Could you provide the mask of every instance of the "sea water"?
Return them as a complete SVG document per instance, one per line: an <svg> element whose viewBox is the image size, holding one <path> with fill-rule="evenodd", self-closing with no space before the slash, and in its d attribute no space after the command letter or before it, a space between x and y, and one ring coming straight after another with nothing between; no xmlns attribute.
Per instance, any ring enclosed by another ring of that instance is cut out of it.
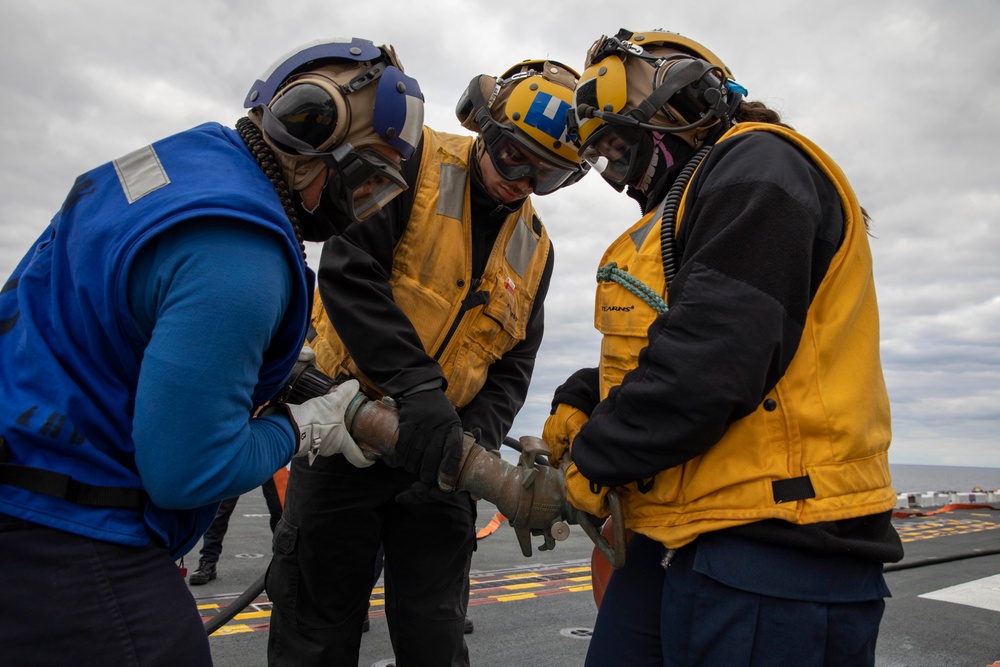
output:
<svg viewBox="0 0 1000 667"><path fill-rule="evenodd" d="M942 492L968 493L977 487L985 492L1000 489L1000 468L947 466L907 464L890 464L893 486L897 494L909 493Z"/></svg>

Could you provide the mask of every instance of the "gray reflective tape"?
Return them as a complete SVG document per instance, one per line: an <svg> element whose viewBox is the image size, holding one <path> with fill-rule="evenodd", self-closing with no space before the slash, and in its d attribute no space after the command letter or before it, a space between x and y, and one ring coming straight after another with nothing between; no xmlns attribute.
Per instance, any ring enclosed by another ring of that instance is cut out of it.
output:
<svg viewBox="0 0 1000 667"><path fill-rule="evenodd" d="M505 249L505 259L519 277L523 277L528 267L539 240L533 233L523 217L519 217L517 224Z"/></svg>
<svg viewBox="0 0 1000 667"><path fill-rule="evenodd" d="M647 223L647 224L631 233L630 236L634 244L637 251L639 250L654 225L659 219L655 217Z"/></svg>
<svg viewBox="0 0 1000 667"><path fill-rule="evenodd" d="M468 170L458 165L442 164L441 169L437 214L461 221L463 216L466 181Z"/></svg>
<svg viewBox="0 0 1000 667"><path fill-rule="evenodd" d="M400 132L400 139L413 147L417 147L421 139L423 124L423 100L406 94L406 115L403 128Z"/></svg>
<svg viewBox="0 0 1000 667"><path fill-rule="evenodd" d="M169 179L163 168L153 147L149 145L137 150L113 161L116 172L127 200L131 204L153 191L170 183Z"/></svg>

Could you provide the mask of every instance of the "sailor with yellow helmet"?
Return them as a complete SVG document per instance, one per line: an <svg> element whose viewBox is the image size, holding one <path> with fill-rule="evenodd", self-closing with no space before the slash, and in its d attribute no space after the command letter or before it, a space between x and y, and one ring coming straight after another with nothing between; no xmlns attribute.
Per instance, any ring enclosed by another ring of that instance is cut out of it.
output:
<svg viewBox="0 0 1000 667"><path fill-rule="evenodd" d="M400 424L395 457L362 470L349 466L292 466L284 517L275 534L276 549L267 584L273 604L269 650L270 665L356 664L376 552L383 543L388 587L386 610L396 658L414 664L469 664L464 639L469 569L475 542L475 504L466 492L450 493L459 463L463 431L477 432L483 447L498 448L525 398L543 327L543 304L553 264L552 245L528 195L549 193L578 181L587 171L567 133L566 121L578 73L552 60L522 61L499 76L475 76L457 106L458 118L476 137L444 133L425 127L416 155L402 167L408 189L365 224L349 228L342 243L325 246L318 273L319 296L312 318L316 334L311 343L319 368L329 375L356 377L371 395L390 395L398 404Z"/></svg>
<svg viewBox="0 0 1000 667"><path fill-rule="evenodd" d="M881 567L902 557L902 546L889 520L895 501L886 458L890 439L889 406L879 358L878 320L865 215L843 173L823 151L760 103L744 101L745 91L718 56L691 39L663 31L636 33L625 30L594 43L576 91L570 124L577 127L582 155L612 186L640 202L644 215L608 248L598 271L595 324L603 336L599 368L578 370L556 393L544 437L566 468L570 502L598 516L607 516L606 495L612 487L621 493L626 527L632 534L624 569L613 573L603 597L586 664L741 665L871 664L887 589Z"/></svg>

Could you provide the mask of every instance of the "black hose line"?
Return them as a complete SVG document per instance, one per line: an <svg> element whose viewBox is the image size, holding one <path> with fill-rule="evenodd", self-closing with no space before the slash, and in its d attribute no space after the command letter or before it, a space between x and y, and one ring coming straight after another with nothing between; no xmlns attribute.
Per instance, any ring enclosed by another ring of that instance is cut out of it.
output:
<svg viewBox="0 0 1000 667"><path fill-rule="evenodd" d="M253 602L265 589L266 572L263 574L235 600L232 603L220 610L219 614L209 620L205 625L206 634L210 635L231 620Z"/></svg>
<svg viewBox="0 0 1000 667"><path fill-rule="evenodd" d="M266 572L255 582L249 587L233 602L221 610L219 614L209 620L205 625L206 634L210 635L227 623L252 603L265 589ZM984 556L1000 555L1000 549L993 549L938 558L930 558L912 562L886 565L882 571L886 573L929 566ZM509 446L518 441L508 438L503 442Z"/></svg>
<svg viewBox="0 0 1000 667"><path fill-rule="evenodd" d="M897 563L884 566L883 572L890 572L917 568L946 563L985 556L1000 555L1000 549L993 549L981 551L971 552L944 557L933 557L907 563Z"/></svg>

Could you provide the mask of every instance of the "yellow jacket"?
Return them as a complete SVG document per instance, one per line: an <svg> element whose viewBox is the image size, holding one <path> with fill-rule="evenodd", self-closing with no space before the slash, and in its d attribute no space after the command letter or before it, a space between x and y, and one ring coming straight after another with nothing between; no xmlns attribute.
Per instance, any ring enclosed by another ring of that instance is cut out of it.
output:
<svg viewBox="0 0 1000 667"><path fill-rule="evenodd" d="M890 439L889 405L879 357L878 315L873 282L871 257L860 207L844 175L831 159L809 140L778 125L749 123L735 125L718 143L745 132L766 131L779 134L802 150L836 186L846 216L844 237L810 305L798 349L783 376L754 412L731 424L724 436L703 454L658 474L644 484L630 484L622 488L626 527L676 549L704 533L770 518L801 524L839 520L885 511L894 506L887 456ZM658 314L649 304L614 282L602 282L597 292L595 323L603 335L601 354L601 398L638 364L638 354L647 344L647 330ZM655 213L645 216L610 246L600 265L613 262L666 299L659 235L660 222ZM570 499L582 509L601 514L603 499L573 465L566 476ZM686 192L676 220L683 221Z"/></svg>
<svg viewBox="0 0 1000 667"><path fill-rule="evenodd" d="M481 277L471 276L470 159L474 138L432 131L425 127L421 163L415 184L413 205L405 232L396 247L390 280L394 300L411 321L427 352L438 359L448 383L446 394L457 409L467 405L482 388L490 365L525 338L526 328L550 248L549 237L534 212L529 199L504 221ZM353 362L323 309L321 299L316 299L312 321L317 334L312 343L319 368L328 374L346 373L361 380L369 391L380 392ZM468 311L462 307L469 294L476 305Z"/></svg>

